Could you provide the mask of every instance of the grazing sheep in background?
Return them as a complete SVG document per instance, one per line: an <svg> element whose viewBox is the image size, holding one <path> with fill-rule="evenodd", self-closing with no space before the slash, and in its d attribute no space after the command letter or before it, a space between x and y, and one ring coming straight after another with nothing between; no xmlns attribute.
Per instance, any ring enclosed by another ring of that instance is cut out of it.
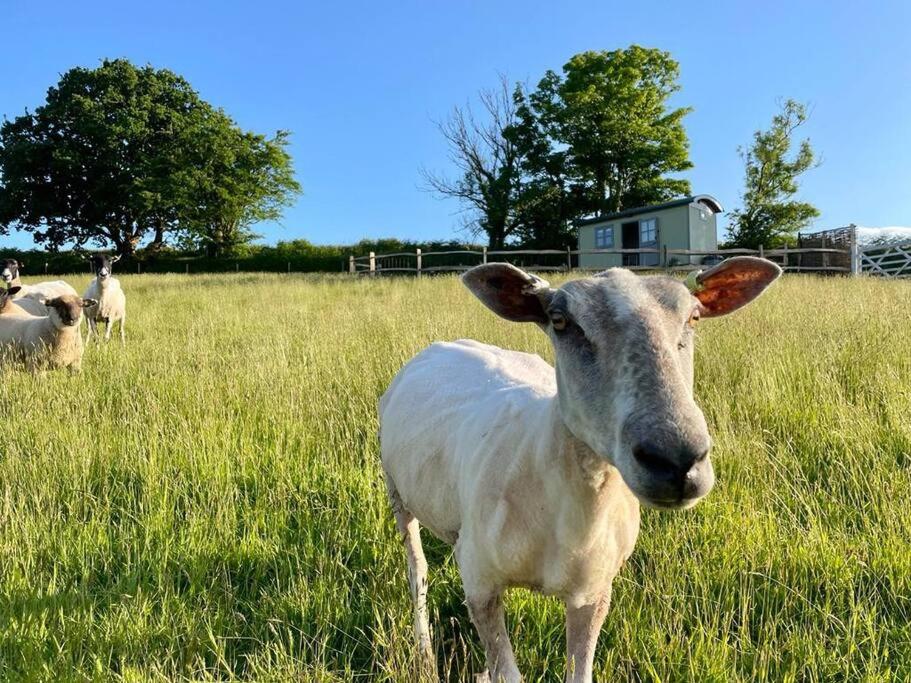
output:
<svg viewBox="0 0 911 683"><path fill-rule="evenodd" d="M42 317L30 315L0 315L0 349L13 358L24 361L30 370L35 371L44 368L68 368L72 371L80 371L84 347L79 328L85 307L98 304L97 302L70 295L65 295L48 300L46 304L48 315Z"/></svg>
<svg viewBox="0 0 911 683"><path fill-rule="evenodd" d="M119 260L119 256L109 257L105 255L97 254L89 257L96 277L91 282L84 296L98 301L98 305L86 309L85 313L89 328L87 341L97 332L96 328L97 322L105 322L105 341L110 339L113 323L119 321L121 343L125 344L125 333L124 329L126 300L118 279L112 277L112 265Z"/></svg>
<svg viewBox="0 0 911 683"><path fill-rule="evenodd" d="M466 272L462 282L489 308L506 320L535 323L549 336L555 352L555 369L535 355L505 350L470 340L433 344L410 361L394 379L379 403L381 454L393 512L406 549L419 655L426 673L436 675L426 602L427 567L420 540L419 523L454 547L471 618L484 644L489 680L521 681L505 625L502 595L507 587L522 586L563 599L566 609L567 681L591 681L596 642L610 603L612 580L632 551L639 532L640 504L663 509L684 509L696 504L713 487L714 475L708 455L711 442L704 417L693 398L693 330L699 319L727 314L752 301L782 273L768 260L740 257L726 261L684 283L662 275L639 277L627 270L614 269L552 289L547 282L507 264L486 264Z"/></svg>
<svg viewBox="0 0 911 683"><path fill-rule="evenodd" d="M49 281L28 285L21 282L19 271L24 268L24 264L14 259L7 259L0 262L0 277L7 287L19 286L20 289L14 299L16 303L27 312L33 315L43 316L47 314L44 303L47 299L67 295L78 296L76 290L63 280Z"/></svg>

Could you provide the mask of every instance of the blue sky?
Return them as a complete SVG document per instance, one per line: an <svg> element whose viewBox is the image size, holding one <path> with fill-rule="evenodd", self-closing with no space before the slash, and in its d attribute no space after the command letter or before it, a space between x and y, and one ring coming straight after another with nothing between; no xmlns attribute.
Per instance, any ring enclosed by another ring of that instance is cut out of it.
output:
<svg viewBox="0 0 911 683"><path fill-rule="evenodd" d="M805 129L824 163L806 176L801 194L823 212L814 226L911 225L911 52L908 48L911 2L798 2L726 3L500 2L289 3L172 2L42 2L6 0L0 25L0 114L10 118L42 103L46 89L73 65L94 66L104 57L121 57L174 70L187 78L205 99L223 108L244 127L262 133L284 128L293 132L291 151L304 193L281 223L258 226L267 241L303 238L319 243L348 243L364 237L447 238L459 236L458 205L421 192L420 167L445 172L449 167L446 148L433 124L455 105L467 102L479 88L495 85L498 73L534 84L548 68L557 70L576 52L640 44L669 50L680 63L682 88L675 103L696 109L686 120L694 168L687 174L695 192L714 194L729 209L738 204L743 169L736 148L749 143L753 130L767 125L781 98L793 97L811 104L813 117ZM28 235L14 235L2 240L17 247L31 245Z"/></svg>

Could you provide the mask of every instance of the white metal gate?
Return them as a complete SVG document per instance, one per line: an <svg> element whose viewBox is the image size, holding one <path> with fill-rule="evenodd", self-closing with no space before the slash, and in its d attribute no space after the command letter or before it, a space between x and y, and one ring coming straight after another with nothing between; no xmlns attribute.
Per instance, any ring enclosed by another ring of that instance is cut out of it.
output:
<svg viewBox="0 0 911 683"><path fill-rule="evenodd" d="M883 245L858 248L856 252L855 272L886 277L911 277L911 242L897 245Z"/></svg>

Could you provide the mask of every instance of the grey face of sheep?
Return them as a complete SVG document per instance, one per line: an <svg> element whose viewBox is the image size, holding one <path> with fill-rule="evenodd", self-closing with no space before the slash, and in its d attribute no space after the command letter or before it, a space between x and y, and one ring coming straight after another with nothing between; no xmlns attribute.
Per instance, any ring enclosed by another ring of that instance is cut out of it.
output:
<svg viewBox="0 0 911 683"><path fill-rule="evenodd" d="M112 257L101 254L95 254L88 257L92 265L93 271L98 279L104 280L110 277L112 273L112 265L120 259L119 254Z"/></svg>
<svg viewBox="0 0 911 683"><path fill-rule="evenodd" d="M5 283L9 283L15 280L19 275L19 270L24 266L20 262L14 259L4 259L0 264L3 267L0 270L0 277Z"/></svg>
<svg viewBox="0 0 911 683"><path fill-rule="evenodd" d="M462 280L485 305L508 320L537 323L549 336L554 347L559 406L563 422L574 435L618 469L626 484L645 505L661 508L685 508L693 505L713 488L714 474L708 455L711 443L705 419L693 398L693 355L695 328L700 319L726 314L756 298L782 272L775 264L761 259L733 258L696 277L692 292L683 282L664 276L638 276L624 269L612 269L590 278L569 282L554 290L544 281L507 264L489 264L469 270Z"/></svg>
<svg viewBox="0 0 911 683"><path fill-rule="evenodd" d="M80 297L72 295L65 295L44 301L48 308L51 319L59 326L77 326L81 321L84 308L96 306L98 302L93 299L84 299Z"/></svg>

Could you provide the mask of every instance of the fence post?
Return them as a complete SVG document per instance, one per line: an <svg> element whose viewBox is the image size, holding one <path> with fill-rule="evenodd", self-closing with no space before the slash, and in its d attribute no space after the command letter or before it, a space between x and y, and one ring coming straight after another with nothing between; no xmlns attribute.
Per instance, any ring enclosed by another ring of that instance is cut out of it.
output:
<svg viewBox="0 0 911 683"><path fill-rule="evenodd" d="M822 252L822 265L825 270L822 272L828 272L828 252ZM826 247L826 242L825 233L821 237L821 245L824 250Z"/></svg>
<svg viewBox="0 0 911 683"><path fill-rule="evenodd" d="M348 272L353 275L358 271L354 266L354 254L348 254Z"/></svg>
<svg viewBox="0 0 911 683"><path fill-rule="evenodd" d="M862 269L860 255L860 251L856 236L856 228L852 231L851 242L851 273L856 276L862 274Z"/></svg>
<svg viewBox="0 0 911 683"><path fill-rule="evenodd" d="M661 265L666 269L668 269L668 253L667 255L668 249L666 243L662 248L662 253L661 257L662 261Z"/></svg>
<svg viewBox="0 0 911 683"><path fill-rule="evenodd" d="M765 258L764 253L764 247L765 246L761 245L759 247L759 257L761 258Z"/></svg>
<svg viewBox="0 0 911 683"><path fill-rule="evenodd" d="M417 247L416 252L416 265L417 277L421 277L422 265L422 249Z"/></svg>
<svg viewBox="0 0 911 683"><path fill-rule="evenodd" d="M189 262L186 262L185 267L185 274L189 275Z"/></svg>
<svg viewBox="0 0 911 683"><path fill-rule="evenodd" d="M572 251L570 246L567 246L566 250L567 252L567 272L570 272L572 269Z"/></svg>
<svg viewBox="0 0 911 683"><path fill-rule="evenodd" d="M48 266L49 266L48 262L45 262L45 274L49 273L48 272Z"/></svg>
<svg viewBox="0 0 911 683"><path fill-rule="evenodd" d="M289 260L287 263L287 272L290 276L291 270L291 264Z"/></svg>
<svg viewBox="0 0 911 683"><path fill-rule="evenodd" d="M487 253L487 247L485 246L483 247L482 248L482 263L485 264L488 262Z"/></svg>
<svg viewBox="0 0 911 683"><path fill-rule="evenodd" d="M239 272L239 263L240 262L236 261L236 272Z"/></svg>
<svg viewBox="0 0 911 683"><path fill-rule="evenodd" d="M141 264L137 259L137 274L141 274Z"/></svg>
<svg viewBox="0 0 911 683"><path fill-rule="evenodd" d="M788 247L786 243L783 248L784 253L783 254L783 268L787 270L788 264Z"/></svg>
<svg viewBox="0 0 911 683"><path fill-rule="evenodd" d="M376 274L376 267L375 252L371 251L369 253L369 271L372 276Z"/></svg>

